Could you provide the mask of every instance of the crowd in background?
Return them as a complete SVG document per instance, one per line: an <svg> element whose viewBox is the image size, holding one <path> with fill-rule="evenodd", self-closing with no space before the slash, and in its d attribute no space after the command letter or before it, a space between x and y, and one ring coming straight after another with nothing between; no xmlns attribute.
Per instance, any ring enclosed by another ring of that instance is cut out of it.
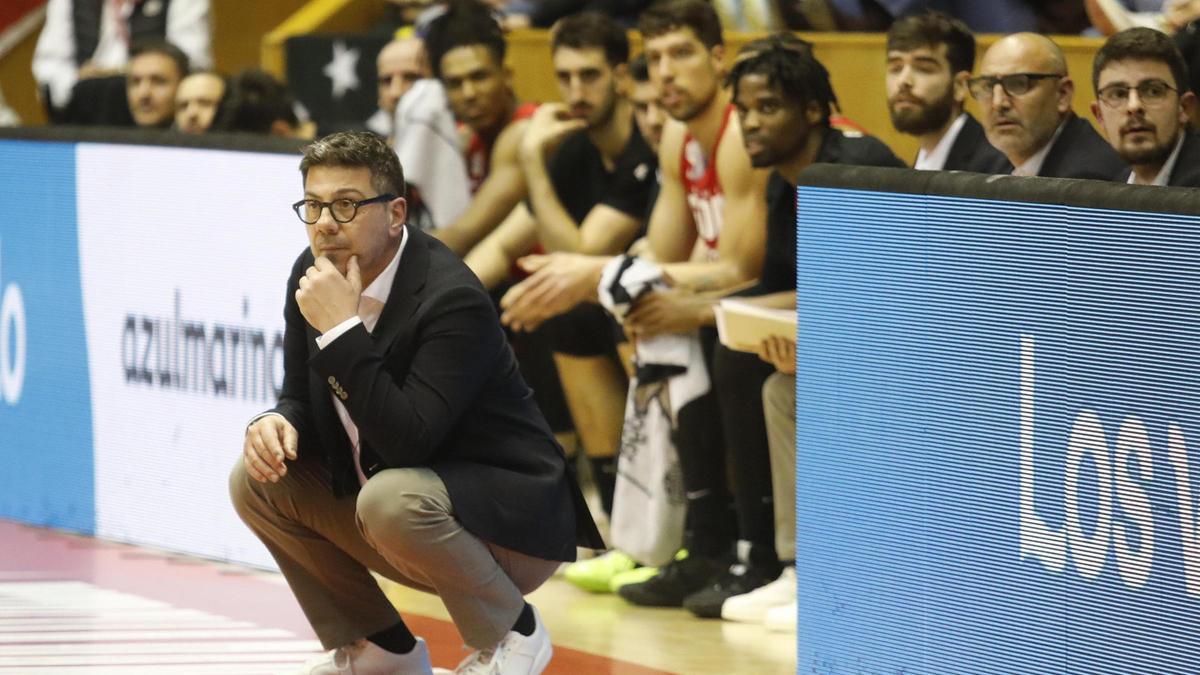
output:
<svg viewBox="0 0 1200 675"><path fill-rule="evenodd" d="M719 301L733 295L766 308L795 307L795 183L808 164L833 163L1200 187L1200 141L1188 128L1196 113L1191 74L1199 3L1181 0L1026 1L808 0L537 1L391 0L385 17L389 41L376 56L378 111L361 125L392 141L409 177L413 220L461 256L493 293L527 380L564 445L586 458L601 506L615 524L629 492L618 489L618 452L624 444L669 445L678 457L683 530L649 533L645 550L614 550L566 569L567 579L592 592L616 592L637 605L684 607L699 617L763 623L784 630L794 628L794 343L775 337L745 352L720 344L715 327ZM208 0L94 3L51 0L33 67L49 117L56 124L127 126L195 134L224 130L310 139L319 131L284 83L258 68L229 76L213 71ZM903 162L840 107L827 70L793 30L887 30L886 90L878 93L896 131L918 139L920 152ZM552 27L551 55L562 102L538 105L518 100L505 64L505 27ZM1047 33L1109 34L1090 73L1069 73L1062 51ZM648 401L658 401L663 414L654 437L631 438L631 414L646 425ZM736 56L725 54L725 30L761 31ZM1071 110L1075 96L1088 96L1100 133ZM974 32L1005 33L977 61ZM626 28L640 31L644 52L631 55ZM978 103L980 120L963 110L969 97ZM15 122L0 100L0 125Z"/></svg>

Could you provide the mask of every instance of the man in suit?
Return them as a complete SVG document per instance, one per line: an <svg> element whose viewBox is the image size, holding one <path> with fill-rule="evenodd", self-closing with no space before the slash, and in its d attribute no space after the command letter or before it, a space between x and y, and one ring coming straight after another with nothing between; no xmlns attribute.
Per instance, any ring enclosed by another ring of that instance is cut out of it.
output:
<svg viewBox="0 0 1200 675"><path fill-rule="evenodd" d="M412 635L369 572L439 595L466 642L477 650L459 666L468 672L539 673L552 653L545 626L523 596L541 585L562 562L574 559L576 545L603 546L578 489L567 473L565 459L519 373L486 291L458 257L431 237L405 226L404 178L397 157L383 140L367 131L333 134L307 147L301 166L306 194L293 207L307 226L310 244L291 271L285 308L284 383L277 406L252 421L246 432L242 458L231 474L231 497L240 516L270 550L328 654L305 673L430 673L425 643Z"/></svg>
<svg viewBox="0 0 1200 675"><path fill-rule="evenodd" d="M1067 71L1065 58L1057 45L1041 34L1018 33L1001 38L987 50L980 64L980 75L969 81L970 92L984 110L983 123L989 142L1004 154L1011 165L1013 175L1110 180L1122 180L1127 169L1122 159L1087 122L1074 114L1071 107L1074 85ZM1003 167L997 167L996 173L1003 173Z"/></svg>
<svg viewBox="0 0 1200 675"><path fill-rule="evenodd" d="M969 94L967 85L975 60L975 39L964 23L940 12L929 12L897 20L888 31L886 85L890 117L894 127L902 133L915 135L921 146L913 168L928 170L956 170L988 172L1007 161L988 143L982 125L962 109Z"/></svg>
<svg viewBox="0 0 1200 675"><path fill-rule="evenodd" d="M1093 84L1097 99L1092 105L1092 111L1110 144L1132 166L1126 181L1132 184L1200 187L1200 135L1187 131L1187 109L1195 104L1195 94L1190 91L1186 65L1175 43L1163 33L1149 28L1132 28L1112 35L1096 54L1093 70Z"/></svg>

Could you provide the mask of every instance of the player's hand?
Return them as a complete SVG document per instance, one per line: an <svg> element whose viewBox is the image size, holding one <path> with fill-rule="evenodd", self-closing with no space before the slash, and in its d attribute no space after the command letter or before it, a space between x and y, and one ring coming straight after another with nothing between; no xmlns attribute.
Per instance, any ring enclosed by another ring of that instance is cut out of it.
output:
<svg viewBox="0 0 1200 675"><path fill-rule="evenodd" d="M252 478L261 482L276 482L286 474L287 470L285 460L296 460L298 436L296 429L280 414L268 414L254 421L247 429L243 449L243 459L246 470Z"/></svg>
<svg viewBox="0 0 1200 675"><path fill-rule="evenodd" d="M712 305L712 301L687 290L669 289L649 292L638 299L624 321L626 332L632 339L649 338L657 335L688 332L702 326L705 310Z"/></svg>
<svg viewBox="0 0 1200 675"><path fill-rule="evenodd" d="M299 280L299 287L295 294L301 312L306 320L320 333L324 333L346 320L356 315L363 286L357 256L352 256L347 263L347 273L344 278L334 264L324 256L316 258L314 263Z"/></svg>
<svg viewBox="0 0 1200 675"><path fill-rule="evenodd" d="M771 336L763 340L759 347L758 354L761 359L771 364L780 372L786 374L795 374L795 341L779 336Z"/></svg>
<svg viewBox="0 0 1200 675"><path fill-rule="evenodd" d="M511 288L501 299L502 322L515 330L533 331L544 321L567 311L590 298L595 290L597 274L605 262L606 258L559 252L547 255L536 255L526 256L518 260L518 265L532 275Z"/></svg>
<svg viewBox="0 0 1200 675"><path fill-rule="evenodd" d="M586 127L586 120L578 117L573 117L565 104L559 103L548 103L540 105L532 117L521 141L520 152L522 159L529 161L544 161L545 155L568 135Z"/></svg>

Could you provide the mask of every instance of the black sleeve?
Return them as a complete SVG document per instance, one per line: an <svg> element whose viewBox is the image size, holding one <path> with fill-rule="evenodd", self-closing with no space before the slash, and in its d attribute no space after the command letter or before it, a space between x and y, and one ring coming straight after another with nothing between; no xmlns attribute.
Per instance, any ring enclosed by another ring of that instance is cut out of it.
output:
<svg viewBox="0 0 1200 675"><path fill-rule="evenodd" d="M307 250L297 260L290 275L284 309L285 326L284 339L284 375L282 387L277 404L273 410L287 419L298 432L300 451L313 440L312 436L308 376L308 323L300 311L295 297L300 277L312 263L312 256Z"/></svg>
<svg viewBox="0 0 1200 675"><path fill-rule="evenodd" d="M639 134L635 130L628 147L618 160L613 181L610 188L600 202L634 218L641 219L648 213L653 186L656 180L657 158Z"/></svg>
<svg viewBox="0 0 1200 675"><path fill-rule="evenodd" d="M426 465L484 388L507 344L489 296L480 288L460 284L422 302L423 308L414 331L415 351L406 375L398 381L386 367L385 356L361 323L315 353L308 364L323 379L334 376L348 395L343 402L368 446L375 450L389 467Z"/></svg>

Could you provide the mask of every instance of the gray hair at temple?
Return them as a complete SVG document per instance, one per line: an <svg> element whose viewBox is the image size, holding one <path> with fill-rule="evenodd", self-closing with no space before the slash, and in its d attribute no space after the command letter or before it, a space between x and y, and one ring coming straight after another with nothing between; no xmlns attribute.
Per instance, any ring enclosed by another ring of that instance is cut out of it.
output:
<svg viewBox="0 0 1200 675"><path fill-rule="evenodd" d="M306 146L300 165L302 176L306 180L309 169L316 166L363 167L370 169L372 186L381 194L390 193L403 197L406 193L403 171L396 153L383 139L371 132L349 131L330 134Z"/></svg>

